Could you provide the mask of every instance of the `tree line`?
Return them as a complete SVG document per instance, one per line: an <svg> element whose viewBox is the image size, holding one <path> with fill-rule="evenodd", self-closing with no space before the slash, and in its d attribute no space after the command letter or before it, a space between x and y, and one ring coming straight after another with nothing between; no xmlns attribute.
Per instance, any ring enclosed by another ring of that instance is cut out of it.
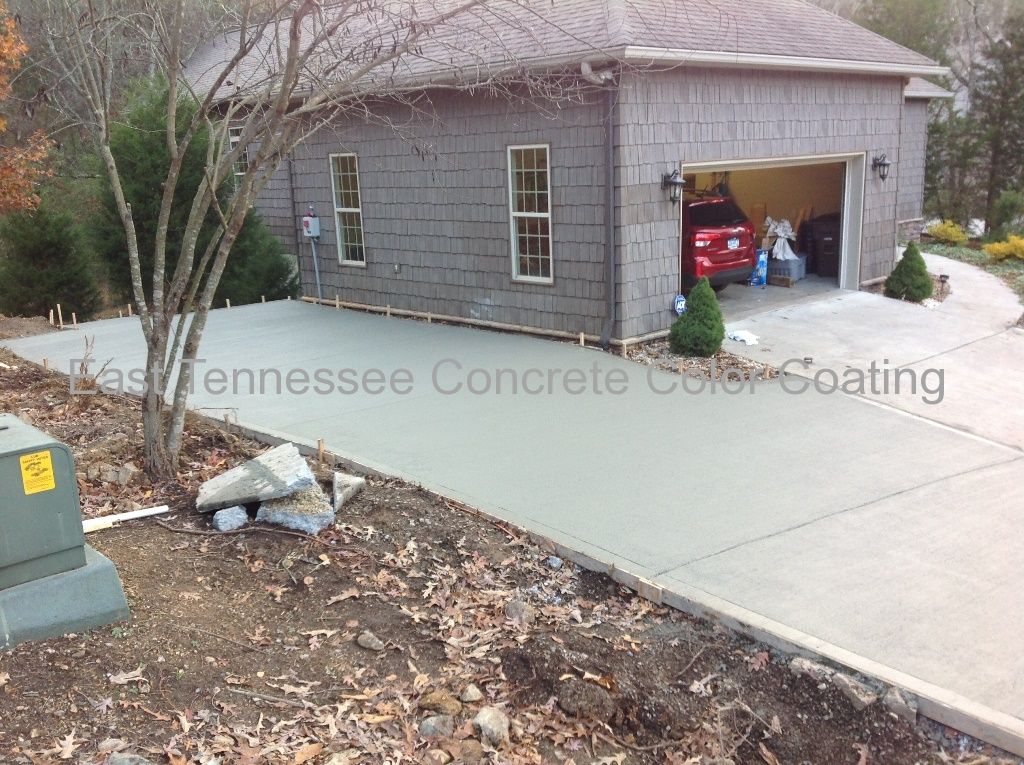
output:
<svg viewBox="0 0 1024 765"><path fill-rule="evenodd" d="M988 239L1000 240L1024 227L1024 0L816 0L818 4L951 68L951 76L941 84L956 93L956 99L931 103L925 191L925 215L968 225L972 219L984 219Z"/></svg>

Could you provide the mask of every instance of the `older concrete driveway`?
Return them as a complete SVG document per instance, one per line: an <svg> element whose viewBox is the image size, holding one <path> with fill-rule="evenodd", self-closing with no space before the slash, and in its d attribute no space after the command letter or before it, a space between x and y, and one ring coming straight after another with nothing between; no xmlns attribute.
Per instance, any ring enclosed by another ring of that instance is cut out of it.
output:
<svg viewBox="0 0 1024 765"><path fill-rule="evenodd" d="M1000 279L970 265L926 253L924 257L932 273L950 275L951 294L939 306L929 309L864 292L817 293L789 305L771 306L761 312L747 312L728 326L732 329L746 329L759 336L761 344L753 347L727 340L727 349L762 362L780 365L790 359L814 358L809 374L823 367L840 371L848 367L864 369L873 361L888 360L892 366L920 372L929 368L943 371L946 393L941 405L932 405L917 397L881 392L866 394L871 399L929 419L1024 450L1024 329L1014 326L1024 310L1016 295Z"/></svg>
<svg viewBox="0 0 1024 765"><path fill-rule="evenodd" d="M1019 452L850 395L809 393L795 397L773 384L740 395L661 393L681 380L602 353L547 341L282 302L214 312L203 347L207 369L407 370L413 381L409 392L255 395L197 390L192 403L214 414L229 411L244 425L309 444L322 437L331 449L373 468L408 478L537 532L618 571L618 576L646 578L666 588L665 600L692 608L709 608L762 634L794 643L922 693L925 712L1024 750L1024 658L1018 648L1024 625L1024 459ZM82 335L95 336L95 358L121 370L141 365L142 350L136 318L86 324L80 330L4 343L25 357L66 368L83 346ZM554 389L536 393L503 394L446 393L472 370L508 369L531 385L550 378ZM572 396L561 384L569 368L600 379L600 389ZM609 374L629 388L616 396L608 392Z"/></svg>

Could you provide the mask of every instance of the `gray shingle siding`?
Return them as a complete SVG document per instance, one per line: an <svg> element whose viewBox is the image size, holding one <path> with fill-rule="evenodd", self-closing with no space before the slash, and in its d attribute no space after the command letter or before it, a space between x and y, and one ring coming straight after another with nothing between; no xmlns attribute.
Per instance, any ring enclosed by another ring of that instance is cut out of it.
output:
<svg viewBox="0 0 1024 765"><path fill-rule="evenodd" d="M547 109L525 103L465 94L436 95L417 117L395 110L391 126L352 119L323 128L295 151L290 163L295 195L289 193L289 167L284 164L257 204L288 250L294 248L298 217L312 201L321 217L320 259L325 298L354 302L575 333L601 334L605 313L604 108L599 101ZM927 108L925 102L903 102L903 78L688 67L668 71L623 73L618 94L615 161L617 320L612 337L625 339L667 329L672 319L671 304L679 283L679 210L660 187L660 176L683 162L780 158L827 154L887 155L894 164L888 184L867 171L860 280L885 276L892 267L898 218L920 210ZM507 146L539 143L550 144L554 283L544 286L513 281L508 203ZM338 264L328 154L347 152L358 154L367 267ZM309 246L302 242L301 271L304 295L316 294Z"/></svg>
<svg viewBox="0 0 1024 765"><path fill-rule="evenodd" d="M900 171L900 132L904 83L902 79L820 73L758 72L748 70L683 68L671 71L625 74L621 82L619 116L621 141L617 160L621 197L618 245L619 320L616 337L634 337L666 329L672 320L671 305L678 288L678 207L671 204L659 186L660 176L683 162L795 157L825 154L886 153L894 163L889 183L883 184L870 172L866 182L861 277L862 281L887 274L892 265L895 236L896 187Z"/></svg>
<svg viewBox="0 0 1024 765"><path fill-rule="evenodd" d="M922 223L926 157L928 132L929 101L916 99L906 101L903 110L903 121L901 137L901 156L897 209L896 213L903 237L909 239L919 238Z"/></svg>
<svg viewBox="0 0 1024 765"><path fill-rule="evenodd" d="M603 110L597 103L569 105L549 114L523 103L462 95L433 98L435 118L410 120L410 114L392 113L396 127L351 120L322 129L294 151L295 222L310 201L321 217L320 263L325 298L398 308L568 332L600 333L605 311L603 201ZM550 144L554 273L553 285L529 284L513 281L508 200L507 147L514 144ZM338 264L328 154L357 153L367 267ZM311 255L304 242L300 267L304 294L316 295ZM283 192L276 185L260 199L259 210L278 205Z"/></svg>

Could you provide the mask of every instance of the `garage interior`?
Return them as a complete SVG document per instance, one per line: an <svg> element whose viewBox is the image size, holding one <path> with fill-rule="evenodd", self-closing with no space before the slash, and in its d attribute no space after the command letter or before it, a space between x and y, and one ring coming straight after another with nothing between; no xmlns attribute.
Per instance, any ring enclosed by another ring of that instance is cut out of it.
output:
<svg viewBox="0 0 1024 765"><path fill-rule="evenodd" d="M851 216L851 163L846 160L833 161L810 161L800 164L759 167L734 163L718 167L684 167L686 196L723 196L732 198L754 225L761 245L770 249L773 239L767 238L766 219L788 220L797 236L789 243L795 253L806 256L806 276L784 287L786 280L773 279L764 287L733 284L718 295L725 319L733 320L765 309L816 298L838 291L843 283L844 268L849 271L851 237L845 235ZM770 272L773 261L769 256Z"/></svg>

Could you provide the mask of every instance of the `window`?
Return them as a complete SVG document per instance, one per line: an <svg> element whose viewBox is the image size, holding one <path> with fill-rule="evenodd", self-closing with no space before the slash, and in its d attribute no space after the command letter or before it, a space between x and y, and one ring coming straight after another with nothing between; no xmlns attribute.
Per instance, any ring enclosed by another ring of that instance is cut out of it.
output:
<svg viewBox="0 0 1024 765"><path fill-rule="evenodd" d="M513 275L516 280L551 283L552 278L549 149L546 145L508 147Z"/></svg>
<svg viewBox="0 0 1024 765"><path fill-rule="evenodd" d="M365 265L365 250L364 246L357 158L355 154L342 154L330 156L339 260L342 264Z"/></svg>
<svg viewBox="0 0 1024 765"><path fill-rule="evenodd" d="M235 176L245 175L249 164L248 147L247 145L233 164L233 171ZM229 127L229 150L233 151L241 139L244 129L243 125L235 127Z"/></svg>

